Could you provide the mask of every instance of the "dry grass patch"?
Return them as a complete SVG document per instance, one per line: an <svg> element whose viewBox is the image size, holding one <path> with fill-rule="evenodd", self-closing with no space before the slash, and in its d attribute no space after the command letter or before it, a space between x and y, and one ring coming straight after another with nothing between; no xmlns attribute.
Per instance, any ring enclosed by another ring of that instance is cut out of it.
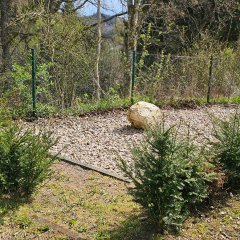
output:
<svg viewBox="0 0 240 240"><path fill-rule="evenodd" d="M240 239L240 199L239 195L228 198L224 204L221 202L213 204L212 208L189 219L178 236L168 235L163 236L157 233L157 229L148 222L142 214L139 206L133 202L131 198L127 193L127 187L125 183L119 181L99 174L95 172L84 170L79 167L69 165L65 163L58 163L53 166L55 173L51 180L47 182L33 195L31 199L18 199L17 197L13 200L2 196L0 200L0 239L83 239L102 240L106 239L123 240L140 240L153 239L157 240L164 239L169 240L186 239Z"/></svg>

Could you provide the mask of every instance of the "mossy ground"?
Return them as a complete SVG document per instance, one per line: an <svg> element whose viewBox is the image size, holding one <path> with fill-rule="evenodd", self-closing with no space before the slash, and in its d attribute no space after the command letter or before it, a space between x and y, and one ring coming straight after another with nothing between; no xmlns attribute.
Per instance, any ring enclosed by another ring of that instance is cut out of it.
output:
<svg viewBox="0 0 240 240"><path fill-rule="evenodd" d="M79 167L73 166L63 163L58 163L54 165L54 174L49 181L48 181L36 191L30 199L23 199L17 196L14 199L2 196L0 199L0 239L96 239L100 240L107 239L122 240L133 239L156 239L154 240L166 239L240 239L240 196L237 194L228 198L224 201L215 202L208 210L197 214L186 222L182 230L179 235L167 235L163 236L157 233L157 228L151 225L145 218L139 206L133 202L131 197L127 193L127 185L122 182L99 174L95 172L84 170Z"/></svg>

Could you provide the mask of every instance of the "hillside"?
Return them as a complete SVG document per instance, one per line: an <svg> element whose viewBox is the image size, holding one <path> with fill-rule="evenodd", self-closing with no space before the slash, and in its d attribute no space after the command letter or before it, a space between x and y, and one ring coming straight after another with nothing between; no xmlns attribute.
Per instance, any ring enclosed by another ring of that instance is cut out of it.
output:
<svg viewBox="0 0 240 240"><path fill-rule="evenodd" d="M117 22L121 22L123 21L122 18L116 17L102 24L102 34L103 38L111 38L115 35L116 31L116 26ZM92 24L96 22L97 22L97 13L94 14L90 16L86 17L87 24ZM102 13L101 15L101 19L104 20L109 18L110 17L112 16L105 14Z"/></svg>

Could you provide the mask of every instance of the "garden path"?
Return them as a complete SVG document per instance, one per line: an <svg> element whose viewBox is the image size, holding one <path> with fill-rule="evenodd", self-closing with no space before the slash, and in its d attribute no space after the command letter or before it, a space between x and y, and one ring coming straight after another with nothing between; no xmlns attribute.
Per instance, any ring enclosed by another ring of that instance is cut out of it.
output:
<svg viewBox="0 0 240 240"><path fill-rule="evenodd" d="M125 159L130 163L132 159L130 150L135 144L139 144L143 139L144 135L143 131L131 127L127 119L127 112L125 111L116 110L108 113L96 115L90 115L82 117L52 118L54 119L40 119L31 124L38 128L43 127L52 131L53 131L54 135L59 138L57 145L53 148L53 152L57 152L61 150L61 155L66 156L71 159L87 163L121 175L122 174L117 165L117 160L121 157ZM232 106L214 106L210 107L199 107L195 109L165 109L163 110L166 127L183 122L179 129L180 134L185 134L188 130L188 124L190 127L190 135L196 137L194 140L196 144L202 144L205 138L210 137L212 132L211 115L213 115L222 119L226 118L232 113L236 112L236 107Z"/></svg>

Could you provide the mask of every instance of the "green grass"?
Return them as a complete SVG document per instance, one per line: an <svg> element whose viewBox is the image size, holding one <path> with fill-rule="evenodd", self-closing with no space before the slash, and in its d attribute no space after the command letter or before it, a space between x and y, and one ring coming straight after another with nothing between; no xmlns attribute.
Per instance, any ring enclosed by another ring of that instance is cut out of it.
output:
<svg viewBox="0 0 240 240"><path fill-rule="evenodd" d="M65 109L60 109L55 107L51 105L45 105L37 102L37 115L40 117L68 116L77 116L86 114L91 113L95 113L107 111L115 109L126 109L132 105L131 101L129 97L125 98L121 98L117 96L111 96L111 97L97 101L79 101L72 107ZM177 108L192 108L192 107L208 105L206 98L202 98L192 99L191 98L173 99L175 98L158 100L150 98L149 96L138 95L134 97L134 102L143 101L150 102L162 108L166 108L170 107ZM240 104L240 96L231 97L230 98L224 97L212 98L209 104ZM31 117L32 113L31 106L28 106L28 109L11 109L11 112L14 118L27 118ZM1 100L0 102L0 109L1 107Z"/></svg>
<svg viewBox="0 0 240 240"><path fill-rule="evenodd" d="M134 212L139 212L139 207L132 201L131 197L127 194L125 184L116 180L101 175L94 172L83 170L78 167L74 168L66 164L62 165L58 163L54 178L47 182L34 194L30 200L5 198L0 199L0 239L4 238L4 233L8 233L12 238L17 234L17 239L25 239L37 237L44 239L68 239L70 231L87 239L106 239L102 236L110 235L109 230L113 228ZM60 229L67 229L62 232L57 231Z"/></svg>
<svg viewBox="0 0 240 240"><path fill-rule="evenodd" d="M128 98L111 97L108 99L103 99L99 101L95 101L87 102L86 103L80 102L75 106L71 108L65 110L61 113L68 115L82 115L87 113L96 112L100 112L113 109L123 109L127 108L132 105L131 104L131 100L132 99ZM134 102L140 101L150 101L150 98L143 96L137 96L135 97L134 98Z"/></svg>
<svg viewBox="0 0 240 240"><path fill-rule="evenodd" d="M95 101L83 103L79 102L76 106L62 111L60 114L67 115L82 115L88 113L97 112L101 112L113 109L119 109L121 108L126 109L132 105L130 98L120 98L116 98L104 99L97 102ZM157 100L150 98L152 97L144 96L137 96L133 99L135 103L139 101L143 101L150 102L157 105L161 108L173 107L175 108L190 107L207 105L207 99L205 98L192 99L188 98L184 99L179 99ZM229 98L223 97L217 98L212 98L209 104L240 104L240 97L233 97Z"/></svg>
<svg viewBox="0 0 240 240"><path fill-rule="evenodd" d="M207 99L205 98L201 98L193 99L189 98L177 99L159 100L150 100L150 102L151 102L162 108L172 107L175 108L183 108L185 107L190 108L198 106L212 105L219 104L236 104L236 105L240 104L240 97L236 96L238 97L233 97L229 98L225 97L214 98L210 99L210 103L207 103Z"/></svg>
<svg viewBox="0 0 240 240"><path fill-rule="evenodd" d="M127 192L127 187L125 183L99 174L91 171L87 171L80 168L61 163L54 165L55 175L51 180L47 182L33 195L31 199L12 199L2 196L0 199L0 239L71 239L72 235L91 240L144 240L148 239L157 240L163 239L167 240L188 239L210 239L208 240L218 239L220 232L228 234L233 239L239 239L240 227L240 195L237 194L230 198L225 195L225 198L215 202L212 208L206 209L190 218L184 225L183 229L177 236L168 234L160 235L157 228L147 219L139 206L135 203Z"/></svg>

